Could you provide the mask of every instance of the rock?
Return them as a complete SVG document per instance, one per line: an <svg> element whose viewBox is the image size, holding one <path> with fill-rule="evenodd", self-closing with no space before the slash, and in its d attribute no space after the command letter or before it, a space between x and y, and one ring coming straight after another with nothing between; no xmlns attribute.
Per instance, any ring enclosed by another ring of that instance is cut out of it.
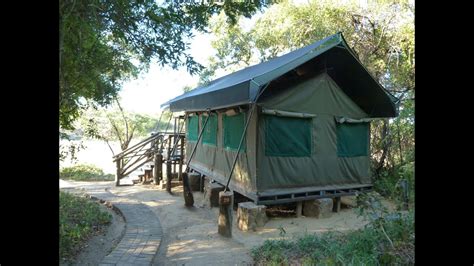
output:
<svg viewBox="0 0 474 266"><path fill-rule="evenodd" d="M268 221L268 217L266 215L266 206L262 205L257 205L252 202L244 202L238 203L237 216L237 227L243 231L247 231L251 230L256 231L258 227L263 227L266 223Z"/></svg>
<svg viewBox="0 0 474 266"><path fill-rule="evenodd" d="M357 207L357 205L356 196L342 196L341 199L341 204L350 207Z"/></svg>
<svg viewBox="0 0 474 266"><path fill-rule="evenodd" d="M331 198L321 198L323 199L308 200L303 202L303 215L309 217L323 218L327 218L331 216L332 215L333 205L333 199Z"/></svg>
<svg viewBox="0 0 474 266"><path fill-rule="evenodd" d="M219 192L223 191L225 187L217 183L208 183L205 189L206 196L209 201L210 205L210 207L219 207Z"/></svg>
<svg viewBox="0 0 474 266"><path fill-rule="evenodd" d="M192 191L200 191L200 182L201 178L200 174L196 173L188 173L188 178L190 187Z"/></svg>

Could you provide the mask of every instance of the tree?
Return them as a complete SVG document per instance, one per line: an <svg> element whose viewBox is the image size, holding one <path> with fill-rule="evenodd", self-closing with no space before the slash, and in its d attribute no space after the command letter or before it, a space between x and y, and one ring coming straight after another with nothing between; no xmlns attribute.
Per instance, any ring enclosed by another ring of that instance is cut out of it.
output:
<svg viewBox="0 0 474 266"><path fill-rule="evenodd" d="M188 51L194 30L205 31L210 17L214 14L221 11L227 15L227 21L232 24L240 16L250 16L265 4L265 1L226 1L222 4L215 4L211 1L164 1L159 4L154 0L60 0L59 72L60 88L59 94L60 116L60 128L73 130L75 121L83 110L90 106L105 106L110 104L117 95L123 82L137 75L141 71L145 71L153 60L162 65L169 65L175 69L184 65L191 74L197 73L202 68L192 57Z"/></svg>
<svg viewBox="0 0 474 266"><path fill-rule="evenodd" d="M361 6L356 2L314 1L301 4L296 4L290 1L283 1L268 8L249 30L245 30L240 24L230 25L221 23L225 18L222 14L211 21L210 28L215 37L211 44L217 51L216 56L210 64L208 73L203 78L209 81L216 77L208 74L224 68L229 71L235 71L247 66L261 62L312 43L340 31L343 33L348 43L353 49L362 63L375 78L388 90L400 99L400 115L394 119L386 119L372 123L371 152L375 177L379 178L384 171L397 171L401 166L414 162L414 93L415 89L414 16L414 7L407 1L370 1L367 6Z"/></svg>
<svg viewBox="0 0 474 266"><path fill-rule="evenodd" d="M84 132L84 137L101 140L107 143L113 155L115 152L109 142L115 141L119 142L121 151L122 151L128 148L133 138L139 136L143 137L148 136L154 129L158 122L156 118L146 115L124 111L118 99L115 99L114 103L110 109L101 109L90 108L86 110L78 121L76 127L80 129ZM164 125L162 120L158 127Z"/></svg>

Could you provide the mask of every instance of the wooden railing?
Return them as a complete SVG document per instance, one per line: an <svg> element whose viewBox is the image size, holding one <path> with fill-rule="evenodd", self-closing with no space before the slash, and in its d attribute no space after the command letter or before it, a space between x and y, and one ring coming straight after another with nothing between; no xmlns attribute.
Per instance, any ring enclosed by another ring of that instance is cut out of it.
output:
<svg viewBox="0 0 474 266"><path fill-rule="evenodd" d="M182 173L182 167L184 156L184 134L180 132L184 126L184 120L181 127L179 126L180 122L185 117L180 117L175 120L175 130L170 132L168 131L158 132L132 146L113 156L113 160L116 164L116 172L115 185L120 186L120 180L130 175L136 170L146 164L151 162L152 168L156 168L153 174L155 182L156 183L163 178L162 173L162 164L166 162L167 168L167 175L172 175L172 171L176 172L176 165L179 164L179 170L178 177L180 180ZM171 169L171 165L174 165L174 169Z"/></svg>

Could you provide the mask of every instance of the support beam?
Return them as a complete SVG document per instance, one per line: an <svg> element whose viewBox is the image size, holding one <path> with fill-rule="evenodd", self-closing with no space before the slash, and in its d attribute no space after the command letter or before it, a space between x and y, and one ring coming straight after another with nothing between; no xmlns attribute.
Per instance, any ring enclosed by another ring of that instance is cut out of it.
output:
<svg viewBox="0 0 474 266"><path fill-rule="evenodd" d="M296 216L299 217L297 218L302 217L303 202L302 201L298 201L297 203L296 210Z"/></svg>
<svg viewBox="0 0 474 266"><path fill-rule="evenodd" d="M182 175L184 156L184 136L180 136L180 143L181 141L180 150L180 154L179 167L179 171L178 180L181 181L182 179Z"/></svg>
<svg viewBox="0 0 474 266"><path fill-rule="evenodd" d="M194 200L191 188L189 183L189 179L187 173L183 173L183 191L185 203L186 208L187 207L192 207L194 204Z"/></svg>
<svg viewBox="0 0 474 266"><path fill-rule="evenodd" d="M335 197L334 200L333 208L333 212L340 212L341 206L341 197L339 196L340 197Z"/></svg>
<svg viewBox="0 0 474 266"><path fill-rule="evenodd" d="M171 182L172 178L171 167L171 162L172 161L168 160L166 162L166 170L167 180L166 187L166 191L171 194Z"/></svg>
<svg viewBox="0 0 474 266"><path fill-rule="evenodd" d="M162 174L163 162L163 157L161 154L157 154L155 155L154 168L154 181L155 185L158 185L163 176Z"/></svg>
<svg viewBox="0 0 474 266"><path fill-rule="evenodd" d="M116 171L115 182L115 186L120 186L120 179L122 178L121 173L122 169L121 171L121 164L122 160L120 159L116 161Z"/></svg>
<svg viewBox="0 0 474 266"><path fill-rule="evenodd" d="M218 233L225 237L232 237L232 219L233 207L234 193L230 191L221 191L219 194L219 204L220 210L219 208L218 227Z"/></svg>

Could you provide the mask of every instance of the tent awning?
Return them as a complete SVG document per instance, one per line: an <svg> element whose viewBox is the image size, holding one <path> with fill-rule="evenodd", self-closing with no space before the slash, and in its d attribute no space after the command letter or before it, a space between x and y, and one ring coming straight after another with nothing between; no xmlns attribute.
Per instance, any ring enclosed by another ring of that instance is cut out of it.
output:
<svg viewBox="0 0 474 266"><path fill-rule="evenodd" d="M347 78L339 74L342 85L350 84L344 91L352 98L359 98L374 95L374 103L362 108L371 116L382 117L395 117L397 113L392 96L371 76L354 55L343 38L342 33L337 33L317 42L259 64L248 67L217 79L202 87L197 88L181 95L161 105L161 107L168 106L172 112L179 111L200 111L210 109L217 109L254 102L261 89L271 81L276 79L305 63L329 51L338 50L334 56L334 61L340 61L335 66L340 65L341 72L352 72L346 74ZM341 50L345 55L340 55Z"/></svg>

